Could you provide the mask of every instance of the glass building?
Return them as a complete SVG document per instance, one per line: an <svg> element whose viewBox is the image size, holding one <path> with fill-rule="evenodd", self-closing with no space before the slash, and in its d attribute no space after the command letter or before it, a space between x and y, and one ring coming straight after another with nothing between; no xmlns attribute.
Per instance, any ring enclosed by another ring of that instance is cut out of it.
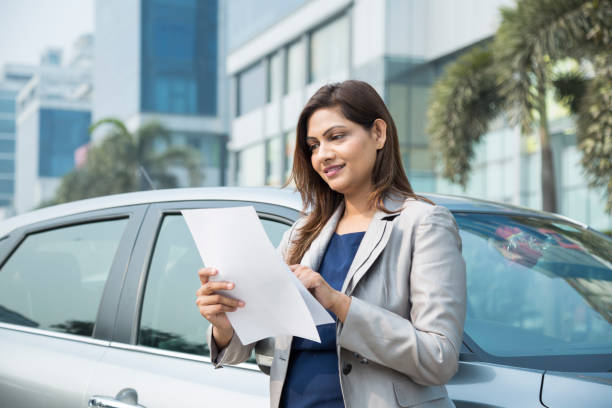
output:
<svg viewBox="0 0 612 408"><path fill-rule="evenodd" d="M27 83L20 88L15 100L16 129L15 158L15 177L14 208L17 213L28 211L53 198L61 178L75 167L75 150L90 141L89 127L91 123L91 113L90 104L92 88L90 64L85 63L84 58L78 58L79 62L78 66L61 66L61 55L54 49L43 54L41 65L35 68L35 73ZM85 45L81 44L83 53L86 54Z"/></svg>
<svg viewBox="0 0 612 408"><path fill-rule="evenodd" d="M521 136L519 130L500 119L478 145L469 184L465 191L438 176L426 129L428 100L433 85L446 66L469 48L491 38L499 22L499 6L513 6L513 0L430 0L425 2L417 0L310 0L285 3L278 0L279 13L264 26L258 21L247 27L240 11L229 9L228 20L230 31L235 20L243 23L235 37L228 33L228 42L232 45L227 58L227 71L231 77L231 94L230 183L237 185L280 185L286 180L291 167L297 117L308 98L323 84L351 78L365 80L374 86L386 102L397 125L404 168L416 191L458 194L541 209L539 145L533 136ZM571 120L561 107L553 106L550 115L559 207L559 212L600 229L612 229L612 218L605 214L600 192L588 189L580 169Z"/></svg>
<svg viewBox="0 0 612 408"><path fill-rule="evenodd" d="M34 67L24 65L6 64L0 72L0 219L12 215L13 211L12 206L14 197L15 183L15 149L16 127L16 98L19 91L31 78L35 71Z"/></svg>
<svg viewBox="0 0 612 408"><path fill-rule="evenodd" d="M171 131L173 144L194 148L200 153L205 185L225 185L225 165L227 137L226 86L224 71L224 38L222 34L223 16L219 0L144 0L128 3L116 0L97 0L95 11L96 15L94 83L93 121L108 117L115 117L124 121L131 131L151 120L157 120ZM104 137L103 129L93 137ZM121 22L113 17L122 14ZM178 177L185 186L188 180Z"/></svg>
<svg viewBox="0 0 612 408"><path fill-rule="evenodd" d="M91 112L87 110L73 110L44 108L39 111L39 142L38 173L39 177L62 177L75 167L74 153L76 149L89 142L89 127L91 123Z"/></svg>

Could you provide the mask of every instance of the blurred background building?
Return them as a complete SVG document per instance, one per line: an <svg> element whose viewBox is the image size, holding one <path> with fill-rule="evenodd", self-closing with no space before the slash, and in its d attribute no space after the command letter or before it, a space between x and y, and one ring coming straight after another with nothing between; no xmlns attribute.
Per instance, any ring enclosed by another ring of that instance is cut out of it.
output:
<svg viewBox="0 0 612 408"><path fill-rule="evenodd" d="M291 171L297 117L306 100L323 84L353 78L369 81L385 99L398 128L405 170L416 191L460 194L541 209L539 144L536 137L523 134L500 118L477 147L471 178L465 191L440 177L426 131L428 99L433 85L448 64L473 46L490 41L500 22L499 7L514 5L513 0L143 0L137 1L91 0L94 4L94 34L77 37L68 58L62 58L62 50L48 49L38 66L7 64L0 77L0 216L32 209L50 198L62 175L86 160L89 124L106 117L121 119L131 132L153 119L170 129L173 145L188 147L199 154L204 175L203 185L282 186ZM600 229L612 229L612 218L605 213L601 192L589 189L582 175L572 117L551 99L549 112L560 213ZM91 136L94 144L106 135L103 127ZM181 185L188 184L183 174Z"/></svg>
<svg viewBox="0 0 612 408"><path fill-rule="evenodd" d="M245 0L234 0L228 4L228 39L227 74L231 77L230 94L231 127L229 181L237 185L281 185L291 169L297 116L308 98L323 84L351 78L364 80L373 85L384 98L396 122L405 170L416 191L461 194L541 209L539 145L536 138L521 136L519 129L499 120L477 148L474 170L466 191L438 176L426 130L428 99L432 86L446 65L471 47L490 40L499 23L499 7L513 4L512 0L429 0L319 0L267 1L265 6ZM601 192L589 190L581 172L572 121L564 109L552 103L551 121L560 213L602 229L612 229L612 218L605 213ZM576 200L577 194L584 199Z"/></svg>
<svg viewBox="0 0 612 408"><path fill-rule="evenodd" d="M36 68L35 73L18 93L15 106L17 119L17 126L15 150L15 185L14 208L17 213L30 210L53 198L56 189L62 176L75 167L74 154L76 149L90 140L88 129L91 123L91 98L92 92L91 63L86 63L86 55L91 61L91 35L85 35L76 42L75 58L68 65L62 65L62 52L58 49L48 49L41 57L41 64Z"/></svg>
<svg viewBox="0 0 612 408"><path fill-rule="evenodd" d="M35 67L26 65L16 64L6 64L0 71L0 219L5 218L14 213L13 205L15 185L15 156L16 124L16 98L19 91L31 78L34 75Z"/></svg>
<svg viewBox="0 0 612 408"><path fill-rule="evenodd" d="M223 34L224 20L223 8L218 0L145 0L139 1L95 0L95 39L93 121L109 117L119 118L131 132L150 120L157 120L172 132L173 144L194 148L200 152L204 174L204 185L225 185L227 130L227 98L224 51L225 47ZM94 140L104 135L104 128L94 134Z"/></svg>
<svg viewBox="0 0 612 408"><path fill-rule="evenodd" d="M295 126L299 112L309 97L323 84L353 78L364 80L373 85L387 102L398 127L406 172L417 191L436 191L437 180L425 128L428 93L440 64L431 61L452 59L458 51L492 35L496 26L499 6L510 1L456 1L368 0L313 0L291 2L293 11L286 14L287 3L277 19L242 41L233 41L233 31L228 34L230 44L234 46L228 53L227 70L232 79L232 117L230 150L232 157L232 181L239 185L281 184L290 168ZM253 2L239 1L242 10L248 9L255 22L259 15L275 7L258 8ZM231 11L228 19L231 28L237 24Z"/></svg>

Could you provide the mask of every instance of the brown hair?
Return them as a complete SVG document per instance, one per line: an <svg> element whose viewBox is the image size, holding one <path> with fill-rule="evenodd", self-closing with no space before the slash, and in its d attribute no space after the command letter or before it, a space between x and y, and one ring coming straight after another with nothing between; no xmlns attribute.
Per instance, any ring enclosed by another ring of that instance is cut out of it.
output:
<svg viewBox="0 0 612 408"><path fill-rule="evenodd" d="M383 202L384 197L389 194L403 198L411 197L428 201L422 197L415 195L405 173L402 165L396 126L382 99L373 87L365 82L354 80L348 80L343 82L325 85L312 96L303 109L298 120L296 132L296 141L292 173L287 185L293 180L302 198L305 212L310 209L305 221L297 231L296 238L292 239L287 260L289 264L297 264L343 200L343 195L331 189L323 179L316 173L311 164L311 153L306 141L309 119L316 109L338 107L347 119L361 125L367 130L371 129L376 119L382 119L387 125L386 141L382 149L378 150L372 175L372 179L374 188L369 198L378 209L388 213L393 213L385 208Z"/></svg>

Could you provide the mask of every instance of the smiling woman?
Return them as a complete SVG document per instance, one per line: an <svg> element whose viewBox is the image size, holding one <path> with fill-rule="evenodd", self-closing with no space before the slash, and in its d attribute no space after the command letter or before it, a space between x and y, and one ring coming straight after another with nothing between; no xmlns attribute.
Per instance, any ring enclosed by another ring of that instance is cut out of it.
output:
<svg viewBox="0 0 612 408"><path fill-rule="evenodd" d="M322 343L282 336L275 338L275 351L270 373L271 407L395 407L399 406L452 407L444 385L456 372L465 317L466 293L465 263L461 255L461 241L455 221L449 211L414 193L402 167L396 127L382 99L369 84L359 81L346 81L321 87L304 107L297 124L292 178L301 195L305 214L284 235L278 249L293 273L335 319L335 323L317 326ZM201 283L196 302L202 314L210 323L208 338L212 361L218 366L242 362L248 358L254 344L244 345L235 334L226 314L246 305L239 300L222 295L215 291L235 289L232 282L209 282L209 277L219 273L213 267L199 270Z"/></svg>

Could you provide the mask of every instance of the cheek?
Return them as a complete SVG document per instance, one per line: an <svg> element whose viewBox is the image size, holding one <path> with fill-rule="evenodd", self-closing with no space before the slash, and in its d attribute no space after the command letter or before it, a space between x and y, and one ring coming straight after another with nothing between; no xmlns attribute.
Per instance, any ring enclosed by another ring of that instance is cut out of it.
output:
<svg viewBox="0 0 612 408"><path fill-rule="evenodd" d="M311 154L310 159L311 166L312 166L315 171L317 171L317 167L315 155Z"/></svg>

